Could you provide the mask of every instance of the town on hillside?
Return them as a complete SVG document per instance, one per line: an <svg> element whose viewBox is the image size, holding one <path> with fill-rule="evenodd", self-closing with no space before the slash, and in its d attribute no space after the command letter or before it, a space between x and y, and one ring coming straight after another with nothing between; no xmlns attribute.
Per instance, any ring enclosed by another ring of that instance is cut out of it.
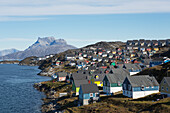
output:
<svg viewBox="0 0 170 113"><path fill-rule="evenodd" d="M113 46L109 47L104 44L100 44L91 46L87 46L83 48L73 50L61 55L51 55L44 57L36 58L36 60L44 62L44 65L50 64L44 70L48 69L48 73L51 77L53 83L59 82L63 82L71 85L71 91L73 92L72 96L78 97L78 106L83 105L87 105L93 103L100 102L100 98L114 95L121 94L126 97L130 99L137 99L145 97L149 95L156 94L161 94L155 101L168 97L170 97L170 77L169 70L170 64L169 66L170 58L167 56L161 56L164 52L170 50L170 39L164 40L147 40L141 39L139 40L129 40L124 44L119 46ZM164 71L165 75L160 77L160 79L151 72L148 72L148 74L140 74L144 70L152 68L160 65L164 65ZM67 95L67 92L65 93L61 93L61 97L63 94ZM153 57L156 53L158 56Z"/></svg>

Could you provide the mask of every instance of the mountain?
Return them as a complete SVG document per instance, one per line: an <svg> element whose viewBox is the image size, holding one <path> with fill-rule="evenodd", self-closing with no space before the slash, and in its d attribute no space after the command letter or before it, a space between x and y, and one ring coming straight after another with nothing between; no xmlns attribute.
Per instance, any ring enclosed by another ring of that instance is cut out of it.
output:
<svg viewBox="0 0 170 113"><path fill-rule="evenodd" d="M17 52L18 53L15 53L4 56L4 59L23 59L27 57L34 56L38 57L47 55L51 54L55 54L66 51L66 50L71 49L75 49L77 48L71 45L68 45L66 41L63 39L56 39L53 37L46 37L44 38L38 38L38 39L33 45L29 46L26 50Z"/></svg>
<svg viewBox="0 0 170 113"><path fill-rule="evenodd" d="M20 50L14 49L7 49L5 50L1 50L0 52L0 56L4 56L10 54L18 52Z"/></svg>

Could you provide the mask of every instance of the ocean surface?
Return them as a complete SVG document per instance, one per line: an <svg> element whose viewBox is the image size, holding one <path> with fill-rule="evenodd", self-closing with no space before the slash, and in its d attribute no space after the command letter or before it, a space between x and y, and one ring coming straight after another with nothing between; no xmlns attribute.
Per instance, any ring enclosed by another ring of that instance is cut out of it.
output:
<svg viewBox="0 0 170 113"><path fill-rule="evenodd" d="M45 95L35 89L34 90L33 84L38 82L50 80L50 79L51 78L47 77L38 76L37 73L39 73L38 67L22 66L17 65L13 64L0 64L0 113L41 113L40 108L41 110L42 101L41 99L45 97Z"/></svg>

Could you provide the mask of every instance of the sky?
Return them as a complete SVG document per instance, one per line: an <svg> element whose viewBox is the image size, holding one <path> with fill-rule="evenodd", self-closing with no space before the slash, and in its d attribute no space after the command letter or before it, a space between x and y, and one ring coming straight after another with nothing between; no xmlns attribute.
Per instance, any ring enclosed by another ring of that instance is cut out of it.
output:
<svg viewBox="0 0 170 113"><path fill-rule="evenodd" d="M39 37L48 37L52 36L57 39L61 38L66 40L68 44L73 45L77 47L81 47L101 41L124 41L132 39L170 39L170 0L105 0L43 0L0 0L0 50L14 48L21 50L23 50L34 43Z"/></svg>

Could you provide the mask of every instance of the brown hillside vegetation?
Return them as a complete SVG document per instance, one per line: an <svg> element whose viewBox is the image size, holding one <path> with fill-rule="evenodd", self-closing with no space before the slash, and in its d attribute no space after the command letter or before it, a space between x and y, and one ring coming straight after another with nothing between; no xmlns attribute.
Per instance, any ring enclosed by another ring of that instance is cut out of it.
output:
<svg viewBox="0 0 170 113"><path fill-rule="evenodd" d="M149 68L144 69L144 70L137 74L138 75L147 75L154 76L157 80L159 84L163 78L164 77L168 77L166 76L170 77L170 62L168 63L167 63L160 65Z"/></svg>
<svg viewBox="0 0 170 113"><path fill-rule="evenodd" d="M138 100L134 100L125 97L121 94L117 95L108 97L101 97L101 102L96 103L84 106L76 107L69 107L65 109L65 113L71 113L69 112L78 113L107 113L105 112L114 113L140 113L169 113L170 109L170 98L166 98L155 102L151 100L146 100L149 98L154 100L154 96L158 95L160 94L155 94L151 96L146 97Z"/></svg>

